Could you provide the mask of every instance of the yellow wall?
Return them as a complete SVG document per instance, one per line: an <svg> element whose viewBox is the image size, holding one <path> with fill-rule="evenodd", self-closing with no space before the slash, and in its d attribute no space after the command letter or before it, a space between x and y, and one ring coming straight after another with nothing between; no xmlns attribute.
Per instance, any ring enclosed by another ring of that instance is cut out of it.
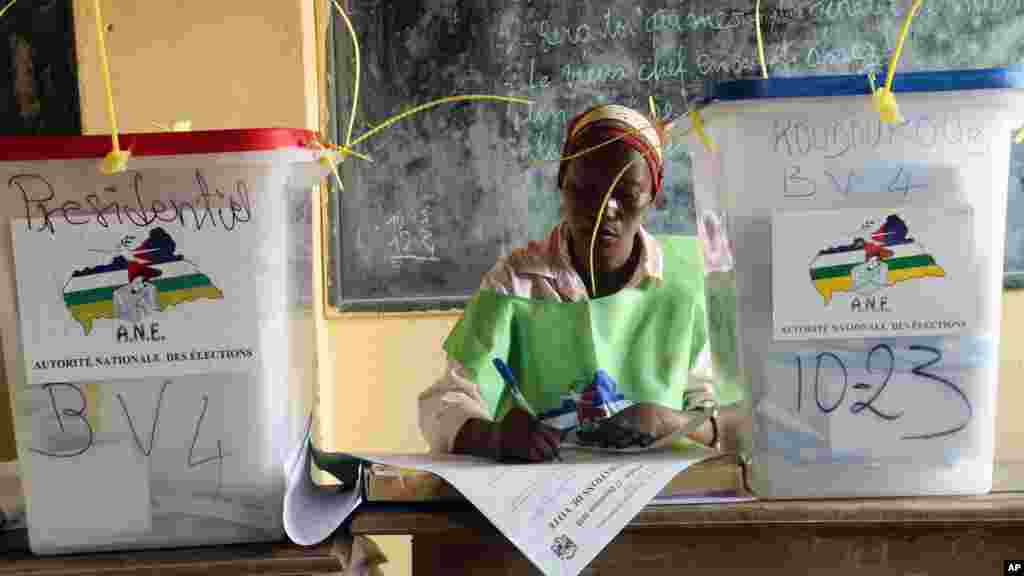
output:
<svg viewBox="0 0 1024 576"><path fill-rule="evenodd" d="M1024 387L1020 381L1024 376L1024 290L1005 292L1003 302L1002 329L1000 352L1000 378L996 425L996 462L1024 462L1024 420L1016 413L1024 404ZM1024 478L1017 478L1016 483L1024 483Z"/></svg>

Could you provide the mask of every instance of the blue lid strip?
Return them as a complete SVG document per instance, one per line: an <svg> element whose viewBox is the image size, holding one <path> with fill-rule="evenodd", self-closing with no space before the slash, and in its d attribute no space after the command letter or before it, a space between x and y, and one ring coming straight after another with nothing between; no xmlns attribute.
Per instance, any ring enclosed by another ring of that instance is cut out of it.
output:
<svg viewBox="0 0 1024 576"><path fill-rule="evenodd" d="M758 79L754 78L716 83L708 83L706 93L712 101L735 101L774 98L793 98L838 96L871 95L867 74L849 74ZM896 73L893 84L893 93L932 92L997 89L1024 89L1024 65L1002 68Z"/></svg>

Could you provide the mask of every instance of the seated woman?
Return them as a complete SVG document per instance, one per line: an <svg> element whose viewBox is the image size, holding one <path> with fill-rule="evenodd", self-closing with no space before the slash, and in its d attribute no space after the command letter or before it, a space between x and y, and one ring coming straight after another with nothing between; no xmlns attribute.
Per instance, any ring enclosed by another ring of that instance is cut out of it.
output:
<svg viewBox="0 0 1024 576"><path fill-rule="evenodd" d="M590 110L570 122L563 155L558 177L562 203L562 220L545 240L511 252L491 269L444 346L449 358L446 374L419 397L420 426L433 451L468 454L500 460L543 461L553 458L567 434L577 428L590 408L609 408L597 443L612 447L643 446L704 420L689 436L709 446L731 441L718 421L684 409L713 399L705 324L702 266L693 239L655 239L641 226L661 190L663 128L633 109L607 104ZM495 358L508 362L523 396L541 422L521 407L492 363Z"/></svg>

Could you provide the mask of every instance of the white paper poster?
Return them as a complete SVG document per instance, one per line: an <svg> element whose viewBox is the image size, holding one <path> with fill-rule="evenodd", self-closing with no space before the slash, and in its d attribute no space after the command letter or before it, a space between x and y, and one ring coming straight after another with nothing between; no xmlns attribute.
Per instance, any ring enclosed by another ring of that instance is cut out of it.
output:
<svg viewBox="0 0 1024 576"><path fill-rule="evenodd" d="M972 210L967 206L943 208L848 209L831 211L781 212L772 215L772 294L775 340L856 339L878 337L967 334L978 328L980 287L973 272Z"/></svg>
<svg viewBox="0 0 1024 576"><path fill-rule="evenodd" d="M240 221L232 228L167 214L143 226L126 219L122 222L91 219L80 225L61 225L50 230L26 219L12 221L19 315L28 383L155 377L254 369L259 359L258 322L265 264L260 227Z"/></svg>

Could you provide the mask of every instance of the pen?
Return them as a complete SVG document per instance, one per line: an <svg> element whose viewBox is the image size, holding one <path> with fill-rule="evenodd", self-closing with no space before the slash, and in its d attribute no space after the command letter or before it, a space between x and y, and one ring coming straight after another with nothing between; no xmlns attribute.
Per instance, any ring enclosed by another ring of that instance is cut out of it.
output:
<svg viewBox="0 0 1024 576"><path fill-rule="evenodd" d="M510 368L499 358L494 358L493 363L499 373L512 393L513 398L520 407L527 412L535 419L537 419L537 415L521 392L513 375Z"/></svg>
<svg viewBox="0 0 1024 576"><path fill-rule="evenodd" d="M522 393L510 368L499 358L493 358L493 364L508 387L516 404L530 415L535 422L539 422L538 416ZM555 457L558 461L562 461L556 448Z"/></svg>

